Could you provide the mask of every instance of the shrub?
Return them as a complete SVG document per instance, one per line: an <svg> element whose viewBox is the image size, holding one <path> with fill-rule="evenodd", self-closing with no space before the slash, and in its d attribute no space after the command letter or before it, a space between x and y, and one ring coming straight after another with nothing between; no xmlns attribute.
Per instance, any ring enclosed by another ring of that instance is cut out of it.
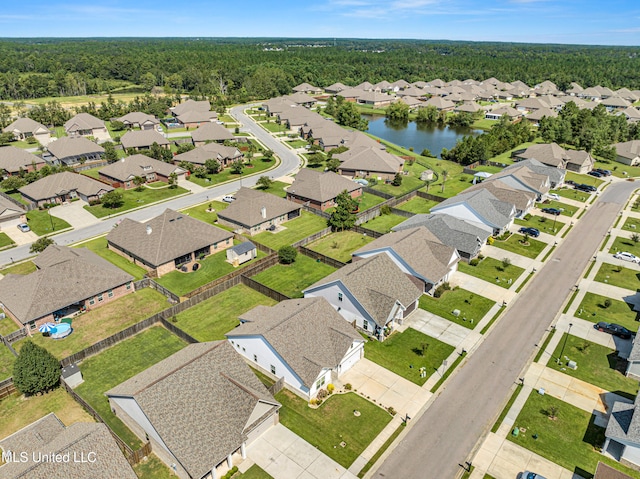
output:
<svg viewBox="0 0 640 479"><path fill-rule="evenodd" d="M352 390L352 385L351 383L347 383L346 385L345 383L344 389L348 391Z"/></svg>
<svg viewBox="0 0 640 479"><path fill-rule="evenodd" d="M229 479L235 475L238 471L238 467L237 466L233 466L222 478L223 479Z"/></svg>
<svg viewBox="0 0 640 479"><path fill-rule="evenodd" d="M380 209L381 216L382 215L387 215L391 214L391 207L387 205L383 205Z"/></svg>
<svg viewBox="0 0 640 479"><path fill-rule="evenodd" d="M434 297L437 298L441 297L442 294L446 291L451 290L450 283L446 282L442 284L434 291Z"/></svg>
<svg viewBox="0 0 640 479"><path fill-rule="evenodd" d="M93 199L89 201L89 206L95 206L101 204L101 200L99 199Z"/></svg>
<svg viewBox="0 0 640 479"><path fill-rule="evenodd" d="M34 343L30 340L27 340L21 349L19 354L14 364L13 373L13 380L16 387L20 392L26 395L31 395L50 390L57 386L59 382L60 370L60 363L52 354L42 347Z"/></svg>
<svg viewBox="0 0 640 479"><path fill-rule="evenodd" d="M318 404L318 400L315 398L313 398L309 401L311 405L316 405Z"/></svg>
<svg viewBox="0 0 640 479"><path fill-rule="evenodd" d="M608 298L607 297L604 301L603 305L605 309L609 308L612 304L612 301Z"/></svg>
<svg viewBox="0 0 640 479"><path fill-rule="evenodd" d="M333 394L335 388L334 384L331 383L327 385L327 388L328 394Z"/></svg>
<svg viewBox="0 0 640 479"><path fill-rule="evenodd" d="M317 399L321 401L322 400L328 396L328 393L326 389L320 389L319 391L318 389L317 396L316 394Z"/></svg>
<svg viewBox="0 0 640 479"><path fill-rule="evenodd" d="M39 238L31 245L30 249L30 253L38 253L44 251L50 244L55 244L54 240L46 236L44 236Z"/></svg>
<svg viewBox="0 0 640 479"><path fill-rule="evenodd" d="M392 406L389 406L387 409L390 415L395 416L397 412Z"/></svg>
<svg viewBox="0 0 640 479"><path fill-rule="evenodd" d="M482 260L486 257L482 254L479 254L477 258L477 259L481 261Z"/></svg>
<svg viewBox="0 0 640 479"><path fill-rule="evenodd" d="M495 241L495 239L491 236L487 238L487 244L492 246Z"/></svg>
<svg viewBox="0 0 640 479"><path fill-rule="evenodd" d="M392 182L391 181L392 186L396 186L396 187L401 185L403 179L400 173L396 173Z"/></svg>
<svg viewBox="0 0 640 479"><path fill-rule="evenodd" d="M479 263L479 259L475 258L473 259L469 262L470 266L477 266Z"/></svg>
<svg viewBox="0 0 640 479"><path fill-rule="evenodd" d="M506 269L511 265L511 261L510 258L506 257L505 256L502 260L502 265L504 269Z"/></svg>
<svg viewBox="0 0 640 479"><path fill-rule="evenodd" d="M292 246L284 246L278 250L279 263L284 264L291 264L295 262L298 253L296 249Z"/></svg>

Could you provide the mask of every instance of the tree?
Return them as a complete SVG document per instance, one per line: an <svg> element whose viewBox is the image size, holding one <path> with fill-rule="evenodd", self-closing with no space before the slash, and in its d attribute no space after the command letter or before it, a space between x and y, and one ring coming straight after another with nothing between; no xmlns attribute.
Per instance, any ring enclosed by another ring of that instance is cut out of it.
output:
<svg viewBox="0 0 640 479"><path fill-rule="evenodd" d="M337 172L339 169L341 164L340 160L336 158L332 158L326 162L326 166L329 171Z"/></svg>
<svg viewBox="0 0 640 479"><path fill-rule="evenodd" d="M291 245L281 247L278 251L279 262L282 264L291 264L295 262L298 253L296 249Z"/></svg>
<svg viewBox="0 0 640 479"><path fill-rule="evenodd" d="M144 190L144 185L146 181L143 177L139 176L135 176L132 181L136 186L135 191L139 192Z"/></svg>
<svg viewBox="0 0 640 479"><path fill-rule="evenodd" d="M0 134L0 146L3 146L8 144L15 140L14 136L12 132L6 132Z"/></svg>
<svg viewBox="0 0 640 479"><path fill-rule="evenodd" d="M416 119L417 122L426 123L435 123L438 118L438 111L436 107L432 105L427 106L418 108Z"/></svg>
<svg viewBox="0 0 640 479"><path fill-rule="evenodd" d="M26 395L32 395L48 391L56 387L59 383L60 371L60 363L49 351L27 339L23 345L18 356L15 361L13 369L13 380L14 384L19 391Z"/></svg>
<svg viewBox="0 0 640 479"><path fill-rule="evenodd" d="M104 149L105 151L104 155L104 159L110 163L114 163L114 162L118 161L118 156L117 152L113 143L108 141L109 142L106 142L101 145Z"/></svg>
<svg viewBox="0 0 640 479"><path fill-rule="evenodd" d="M234 174L242 174L244 166L244 165L241 159L240 159L233 161L231 165L231 172Z"/></svg>
<svg viewBox="0 0 640 479"><path fill-rule="evenodd" d="M274 153L272 150L267 150L264 152L263 159L266 161L270 161L273 159Z"/></svg>
<svg viewBox="0 0 640 479"><path fill-rule="evenodd" d="M385 114L386 118L392 121L402 122L406 123L409 118L409 106L405 103L401 101L398 101L388 106L385 110Z"/></svg>
<svg viewBox="0 0 640 479"><path fill-rule="evenodd" d="M511 259L507 257L504 257L502 260L502 268L506 270L511 264Z"/></svg>
<svg viewBox="0 0 640 479"><path fill-rule="evenodd" d="M176 189L178 186L178 176L176 172L172 172L169 176L168 180L169 188L172 189Z"/></svg>
<svg viewBox="0 0 640 479"><path fill-rule="evenodd" d="M393 179L391 184L396 187L401 185L403 179L400 173L399 172L395 174L394 179Z"/></svg>
<svg viewBox="0 0 640 479"><path fill-rule="evenodd" d="M260 188L258 189L265 189L265 190L272 186L273 182L268 176L261 176L257 181L256 185Z"/></svg>
<svg viewBox="0 0 640 479"><path fill-rule="evenodd" d="M334 230L338 230L342 231L345 229L349 229L355 225L356 217L355 212L359 206L346 190L336 196L336 208L332 213L328 221L328 225Z"/></svg>
<svg viewBox="0 0 640 479"><path fill-rule="evenodd" d="M633 233L630 237L633 243L638 243L640 240L640 234L636 233Z"/></svg>
<svg viewBox="0 0 640 479"><path fill-rule="evenodd" d="M196 147L191 143L183 143L179 145L178 145L177 149L176 154L181 154L192 150Z"/></svg>
<svg viewBox="0 0 640 479"><path fill-rule="evenodd" d="M30 253L38 253L43 251L50 245L55 244L54 240L46 236L44 236L39 238L31 245L30 249Z"/></svg>
<svg viewBox="0 0 640 479"><path fill-rule="evenodd" d="M221 164L215 159L209 159L205 161L205 165L206 171L210 174L217 174L221 169Z"/></svg>
<svg viewBox="0 0 640 479"><path fill-rule="evenodd" d="M320 167L323 163L324 161L324 157L321 153L315 152L317 153L312 153L308 155L308 158L307 163L309 167L314 168Z"/></svg>
<svg viewBox="0 0 640 479"><path fill-rule="evenodd" d="M208 170L206 166L196 166L193 171L193 174L198 178L204 178L207 176Z"/></svg>
<svg viewBox="0 0 640 479"><path fill-rule="evenodd" d="M19 176L10 176L4 180L0 184L0 186L4 189L8 191L14 191L26 185L26 180Z"/></svg>
<svg viewBox="0 0 640 479"><path fill-rule="evenodd" d="M445 187L445 183L447 179L448 175L448 170L444 169L443 169L441 173L442 177L442 184L441 191L443 194Z"/></svg>
<svg viewBox="0 0 640 479"><path fill-rule="evenodd" d="M337 111L336 119L339 125L355 128L363 131L368 129L368 121L363 118L362 117L356 105L351 102L343 102Z"/></svg>
<svg viewBox="0 0 640 479"><path fill-rule="evenodd" d="M119 207L124 204L123 193L117 190L113 190L103 195L101 199L101 203L104 208L114 209Z"/></svg>
<svg viewBox="0 0 640 479"><path fill-rule="evenodd" d="M126 128L124 123L120 121L115 120L110 122L112 130L117 131L122 131Z"/></svg>

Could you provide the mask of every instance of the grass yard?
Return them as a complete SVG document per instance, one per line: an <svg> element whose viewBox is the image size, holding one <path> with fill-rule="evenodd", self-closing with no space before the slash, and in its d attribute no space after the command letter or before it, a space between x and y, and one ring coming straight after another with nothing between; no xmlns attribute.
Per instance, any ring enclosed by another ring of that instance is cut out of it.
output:
<svg viewBox="0 0 640 479"><path fill-rule="evenodd" d="M194 218L209 224L213 224L218 218L216 212L226 209L228 207L228 203L217 201L210 201L210 202L201 204L181 211ZM207 211L211 207L212 211Z"/></svg>
<svg viewBox="0 0 640 479"><path fill-rule="evenodd" d="M165 296L150 288L145 288L88 311L72 320L73 333L64 339L55 340L36 332L32 338L33 342L47 349L58 359L62 359L120 331L168 307L169 305ZM19 350L24 343L25 339L13 343L14 349Z"/></svg>
<svg viewBox="0 0 640 479"><path fill-rule="evenodd" d="M12 245L16 244L15 243L6 233L0 232L0 249Z"/></svg>
<svg viewBox="0 0 640 479"><path fill-rule="evenodd" d="M391 415L381 408L354 393L342 394L334 394L330 397L317 409L311 409L306 401L284 389L276 395L276 400L282 404L280 411L280 422L288 428L325 454L347 469L392 419ZM353 413L354 410L360 411L360 416L356 417ZM346 442L345 448L340 446L340 442Z"/></svg>
<svg viewBox="0 0 640 479"><path fill-rule="evenodd" d="M528 239L528 245L523 245L520 241L524 240L524 236L519 234L512 234L506 241L496 240L492 246L502 249L533 259L537 257L547 244L541 241L531 238Z"/></svg>
<svg viewBox="0 0 640 479"><path fill-rule="evenodd" d="M544 216L531 215L527 214L523 219L515 219L515 225L530 227L536 228L542 232L555 236L564 225L566 224L559 220L555 220Z"/></svg>
<svg viewBox="0 0 640 479"><path fill-rule="evenodd" d="M265 161L256 156L252 161L253 166L250 169L245 163L242 174L238 174L232 173L231 168L226 168L215 174L209 174L202 178L199 178L194 175L190 175L189 180L203 187L208 187L225 182L236 180L267 170L275 166L276 162L275 160Z"/></svg>
<svg viewBox="0 0 640 479"><path fill-rule="evenodd" d="M569 180L578 183L591 185L597 187L597 188L605 182L604 180L595 177L590 175L576 173L571 171L567 171L565 177L565 181Z"/></svg>
<svg viewBox="0 0 640 479"><path fill-rule="evenodd" d="M275 122L260 122L259 125L261 126L266 130L271 133L285 132L287 129L285 125L279 124Z"/></svg>
<svg viewBox="0 0 640 479"><path fill-rule="evenodd" d="M120 438L136 451L142 444L139 438L133 434L111 410L108 400L104 393L123 382L183 348L186 344L180 339L162 327L154 326L82 362L81 366L84 382L74 390L93 407Z"/></svg>
<svg viewBox="0 0 640 479"><path fill-rule="evenodd" d="M366 228L386 234L386 233L390 232L393 227L405 221L407 218L391 213L389 214L384 214L380 215L373 219L361 225L362 227Z"/></svg>
<svg viewBox="0 0 640 479"><path fill-rule="evenodd" d="M437 205L438 202L422 198L416 196L408 201L396 207L398 209L418 214L423 213L430 213L431 208Z"/></svg>
<svg viewBox="0 0 640 479"><path fill-rule="evenodd" d="M620 178L635 177L640 176L640 167L636 166L632 166L621 164L614 162L596 160L593 168L599 168L611 171L612 175Z"/></svg>
<svg viewBox="0 0 640 479"><path fill-rule="evenodd" d="M0 343L0 381L1 381L10 377L13 375L13 365L15 361L15 357L9 349L2 343Z"/></svg>
<svg viewBox="0 0 640 479"><path fill-rule="evenodd" d="M172 472L155 454L151 453L147 458L134 466L133 467L134 471L139 479L171 479L177 477Z"/></svg>
<svg viewBox="0 0 640 479"><path fill-rule="evenodd" d="M287 193L284 188L288 188L291 184L280 181L273 181L270 187L265 189L261 188L257 188L258 190L278 196L282 198L286 198Z"/></svg>
<svg viewBox="0 0 640 479"><path fill-rule="evenodd" d="M295 262L290 265L277 264L258 274L251 278L257 281L290 297L303 297L302 290L311 285L335 271L336 269L302 254L298 254Z"/></svg>
<svg viewBox="0 0 640 479"><path fill-rule="evenodd" d="M439 369L443 361L453 352L455 348L436 339L430 337L412 328L408 328L401 333L396 332L392 334L383 342L371 340L365 343L365 357L370 360L396 374L420 386L424 384L430 376ZM426 377L420 377L420 371L422 367L426 368ZM423 353L423 346L427 347Z"/></svg>
<svg viewBox="0 0 640 479"><path fill-rule="evenodd" d="M177 315L175 325L199 341L204 342L225 339L225 334L239 325L238 316L258 305L270 306L276 304L275 301L244 285L240 284L229 289L202 302Z"/></svg>
<svg viewBox="0 0 640 479"><path fill-rule="evenodd" d="M4 275L11 274L20 274L25 275L35 271L37 269L35 265L32 261L25 261L6 268L1 270L0 269L0 274Z"/></svg>
<svg viewBox="0 0 640 479"><path fill-rule="evenodd" d="M591 198L592 194L584 191L576 190L571 187L562 188L550 191L553 193L557 193L559 196L584 203Z"/></svg>
<svg viewBox="0 0 640 479"><path fill-rule="evenodd" d="M124 190L118 189L117 191L123 192L123 205L117 208L106 208L102 205L86 206L84 208L99 219L107 216L114 215L136 208L146 206L152 203L166 200L182 194L188 193L188 190L181 187L177 187L174 189L169 188L155 189L145 188L141 191L135 191L135 189Z"/></svg>
<svg viewBox="0 0 640 479"><path fill-rule="evenodd" d="M0 438L5 438L37 420L52 412L67 426L77 422L94 422L91 416L62 388L58 388L46 394L27 397L17 394L10 395L0 401L0 416L2 420L0 424Z"/></svg>
<svg viewBox="0 0 640 479"><path fill-rule="evenodd" d="M304 140L299 139L297 140L287 140L286 143L291 147L295 149L299 148L303 148L309 144L308 142Z"/></svg>
<svg viewBox="0 0 640 479"><path fill-rule="evenodd" d="M404 171L409 173L406 175L402 175L402 183L398 186L394 186L390 183L386 183L381 181L371 187L376 190L398 197L403 195L413 190L418 189L425 185L424 181L420 180L420 175L426 168L416 162L411 165L405 162Z"/></svg>
<svg viewBox="0 0 640 479"><path fill-rule="evenodd" d="M515 422L515 426L526 428L526 432L516 437L509 433L507 439L548 459L553 462L578 474L583 477L593 477L599 460L636 478L640 478L640 473L633 471L621 465L612 459L599 453L597 449L603 445L605 438L605 429L594 425L594 416L590 413L564 402L549 395L540 395L533 390ZM552 408L556 408L556 420L549 420L549 414ZM537 435L537 440L532 436Z"/></svg>
<svg viewBox="0 0 640 479"><path fill-rule="evenodd" d="M634 242L630 239L623 237L618 236L614 241L608 253L614 253L618 252L623 251L629 252L637 256L640 256L640 242Z"/></svg>
<svg viewBox="0 0 640 479"><path fill-rule="evenodd" d="M332 233L306 246L315 251L343 262L345 263L350 261L352 252L364 246L374 240L372 237L351 231L344 231Z"/></svg>
<svg viewBox="0 0 640 479"><path fill-rule="evenodd" d="M226 249L217 253L211 255L199 261L200 265L198 270L185 273L178 270L171 271L155 281L167 288L178 296L182 296L202 286L235 270L232 264L227 262ZM267 255L258 250L256 259L243 264L240 268L244 268L252 264L257 260Z"/></svg>
<svg viewBox="0 0 640 479"><path fill-rule="evenodd" d="M541 207L549 207L556 208L561 210L561 216L573 217L579 208L575 206L564 203L554 200L547 200L537 206Z"/></svg>
<svg viewBox="0 0 640 479"><path fill-rule="evenodd" d="M624 224L623 223L622 229L625 230L630 231L635 233L636 232L640 233L640 219L632 217L628 217Z"/></svg>
<svg viewBox="0 0 640 479"><path fill-rule="evenodd" d="M474 329L481 320L495 303L491 300L483 297L471 292L460 288L444 292L440 298L435 298L425 295L420 296L419 307L425 310L470 329ZM459 317L454 316L452 311L456 309L460 311Z"/></svg>
<svg viewBox="0 0 640 479"><path fill-rule="evenodd" d="M359 212L363 212L383 202L385 200L382 197L367 193L362 193L362 195L356 199L359 205ZM332 207L325 210L326 213L331 214L337 208Z"/></svg>
<svg viewBox="0 0 640 479"><path fill-rule="evenodd" d="M35 209L26 213L27 223L35 234L39 236L49 235L55 232L71 227L71 225L65 221L52 215L51 216L47 210L41 210Z"/></svg>
<svg viewBox="0 0 640 479"><path fill-rule="evenodd" d="M429 191L432 194L443 197L449 198L461 193L468 188L473 185L473 176L460 173L460 174L454 176L450 174L447 178L444 191L442 191L442 179L439 180L438 184L432 186Z"/></svg>
<svg viewBox="0 0 640 479"><path fill-rule="evenodd" d="M143 268L133 263L122 256L107 248L107 241L106 236L104 236L73 246L79 248L86 248L90 250L116 266L133 276L137 280L142 279L146 272Z"/></svg>
<svg viewBox="0 0 640 479"><path fill-rule="evenodd" d="M90 169L81 171L80 173L86 176L88 176L94 179L99 179L99 171L104 167L97 167Z"/></svg>
<svg viewBox="0 0 640 479"><path fill-rule="evenodd" d="M606 263L602 263L594 279L596 281L609 284L623 288L635 291L640 287L640 272L632 269Z"/></svg>
<svg viewBox="0 0 640 479"><path fill-rule="evenodd" d="M507 289L510 288L511 284L517 280L524 271L524 269L514 265L509 265L505 268L502 261L489 257L485 257L475 267L463 261L458 262L458 269L463 273L479 278L483 280L500 286Z"/></svg>
<svg viewBox="0 0 640 479"><path fill-rule="evenodd" d="M322 230L327 227L326 219L308 212L302 211L301 216L285 223L281 226L287 229L274 233L267 231L255 235L250 239L265 245L274 250L277 250L283 246L292 244L298 241Z"/></svg>
<svg viewBox="0 0 640 479"><path fill-rule="evenodd" d="M237 476L240 479L272 479L274 478L262 469L256 464L254 464L244 473Z"/></svg>
<svg viewBox="0 0 640 479"><path fill-rule="evenodd" d="M638 391L638 381L625 376L624 372L616 369L617 361L617 356L615 351L604 346L565 333L560 340L552 357L547 364L548 367L563 372L563 373L604 389L608 391L618 393L633 400ZM578 368L574 370L565 367L567 362L566 357L578 363ZM566 340L562 359L560 356ZM558 357L561 362L557 364Z"/></svg>
<svg viewBox="0 0 640 479"><path fill-rule="evenodd" d="M5 336L21 328L9 317L5 317L4 319L0 319L0 335Z"/></svg>
<svg viewBox="0 0 640 479"><path fill-rule="evenodd" d="M610 322L619 324L634 332L638 331L637 313L632 310L633 305L620 300L611 299L588 291L574 314L577 317L595 323L602 321ZM611 305L605 309L605 300L611 300Z"/></svg>

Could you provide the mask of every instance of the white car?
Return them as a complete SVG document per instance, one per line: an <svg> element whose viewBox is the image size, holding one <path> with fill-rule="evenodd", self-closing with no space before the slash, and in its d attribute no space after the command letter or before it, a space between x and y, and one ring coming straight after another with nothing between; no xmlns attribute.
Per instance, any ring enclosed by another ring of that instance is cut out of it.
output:
<svg viewBox="0 0 640 479"><path fill-rule="evenodd" d="M30 230L30 228L28 224L25 223L21 223L17 225L18 229L23 232L29 232Z"/></svg>
<svg viewBox="0 0 640 479"><path fill-rule="evenodd" d="M614 258L626 261L628 261L636 263L640 263L640 258L628 252L620 252L613 254Z"/></svg>
<svg viewBox="0 0 640 479"><path fill-rule="evenodd" d="M232 195L226 195L221 199L225 202L229 203L233 202L236 198Z"/></svg>
<svg viewBox="0 0 640 479"><path fill-rule="evenodd" d="M554 193L548 193L547 195L549 199L555 200L558 201L560 199L558 194Z"/></svg>

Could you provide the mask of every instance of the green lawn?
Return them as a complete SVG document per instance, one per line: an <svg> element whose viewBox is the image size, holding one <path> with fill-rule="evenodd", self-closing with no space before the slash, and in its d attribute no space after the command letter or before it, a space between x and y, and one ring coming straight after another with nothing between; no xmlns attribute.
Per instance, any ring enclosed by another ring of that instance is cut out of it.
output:
<svg viewBox="0 0 640 479"><path fill-rule="evenodd" d="M199 261L201 267L196 271L182 272L178 270L172 271L155 280L160 284L167 288L178 296L182 296L202 286L235 270L232 264L226 262L226 249L217 253L211 255ZM252 260L243 264L240 268L245 268L266 255L262 252L258 250L256 260Z"/></svg>
<svg viewBox="0 0 640 479"><path fill-rule="evenodd" d="M226 168L215 174L208 175L203 178L199 178L194 175L190 175L189 180L190 181L204 187L208 187L228 181L236 180L251 175L270 169L276 164L275 160L264 161L259 157L255 157L252 162L253 166L249 167L245 164L242 174L236 174L231 172L231 168Z"/></svg>
<svg viewBox="0 0 640 479"><path fill-rule="evenodd" d="M546 365L550 368L561 371L566 374L611 392L622 394L630 399L634 398L638 391L638 381L626 377L622 371L616 369L617 356L615 351L604 346L565 333L560 340L552 357ZM567 361L565 357L578 363L578 368L574 370L566 367ZM560 359L560 364L557 363L556 359Z"/></svg>
<svg viewBox="0 0 640 479"><path fill-rule="evenodd" d="M48 350L60 360L122 330L168 307L167 299L161 294L150 288L144 288L96 308L74 318L72 324L74 332L64 339L57 340L46 337L42 333L37 333L31 338L33 342L42 346ZM20 349L25 340L21 339L12 345L16 350Z"/></svg>
<svg viewBox="0 0 640 479"><path fill-rule="evenodd" d="M142 279L146 272L143 268L133 263L122 256L107 248L107 241L106 236L104 236L73 246L79 248L86 248L90 250L131 275L137 280Z"/></svg>
<svg viewBox="0 0 640 479"><path fill-rule="evenodd" d="M511 284L518 279L520 275L524 272L524 269L514 265L509 265L505 268L502 261L489 257L485 257L475 267L467 263L462 261L458 263L458 270L464 273L471 275L500 286L507 289L510 288Z"/></svg>
<svg viewBox="0 0 640 479"><path fill-rule="evenodd" d="M636 233L636 232L640 234L640 219L632 217L628 217L622 227L623 230L632 231L630 232Z"/></svg>
<svg viewBox="0 0 640 479"><path fill-rule="evenodd" d="M596 281L609 284L623 288L635 291L640 287L640 271L606 263L602 263L594 279Z"/></svg>
<svg viewBox="0 0 640 479"><path fill-rule="evenodd" d="M302 297L302 290L311 285L335 271L336 269L321 262L317 262L311 258L302 254L298 254L295 262L290 265L277 264L266 270L252 277L256 281L280 292L290 297Z"/></svg>
<svg viewBox="0 0 640 479"><path fill-rule="evenodd" d="M307 141L298 139L300 140L289 140L285 142L290 146L295 149L299 148L303 148L309 144Z"/></svg>
<svg viewBox="0 0 640 479"><path fill-rule="evenodd" d="M347 469L355 460L393 418L385 410L354 393L332 395L318 409L311 409L305 400L284 389L276 395L276 400L282 404L280 411L280 422L288 428L325 454ZM360 412L360 416L353 415L356 410ZM346 443L344 447L340 447L342 442Z"/></svg>
<svg viewBox="0 0 640 479"><path fill-rule="evenodd" d="M351 231L345 231L332 233L308 245L308 248L345 263L350 261L352 252L364 246L374 240L372 237Z"/></svg>
<svg viewBox="0 0 640 479"><path fill-rule="evenodd" d="M584 477L592 477L599 461L621 470L635 478L640 478L640 473L632 471L598 452L597 448L603 445L605 438L604 434L605 429L594 425L594 416L590 413L564 402L549 395L541 395L533 390L515 422L515 426L526 428L526 432L520 433L517 438L511 434L507 435L509 440L544 457L557 464ZM556 420L550 420L548 416L552 408L556 408Z"/></svg>
<svg viewBox="0 0 640 479"><path fill-rule="evenodd" d="M228 207L228 203L217 201L210 201L210 202L199 205L183 210L184 213L194 218L209 224L213 224L218 219L217 212L225 209ZM208 211L210 209L213 211Z"/></svg>
<svg viewBox="0 0 640 479"><path fill-rule="evenodd" d="M559 196L573 200L581 202L585 202L590 199L592 194L587 192L579 191L581 190L576 190L571 187L562 188L555 190L551 190L552 193L557 193Z"/></svg>
<svg viewBox="0 0 640 479"><path fill-rule="evenodd" d="M629 252L637 256L640 256L640 242L635 242L631 240L629 234L629 238L622 237L618 236L614 241L611 248L610 247L609 253L623 252Z"/></svg>
<svg viewBox="0 0 640 479"><path fill-rule="evenodd" d="M411 165L405 162L404 171L410 173L407 175L402 175L402 183L398 186L394 186L390 183L386 183L382 181L379 182L371 187L374 189L397 197L403 195L411 191L419 188L425 185L424 181L420 180L420 175L426 168L416 162Z"/></svg>
<svg viewBox="0 0 640 479"><path fill-rule="evenodd" d="M133 467L134 471L139 479L171 479L176 477L172 472L155 454L151 453L147 458L134 466Z"/></svg>
<svg viewBox="0 0 640 479"><path fill-rule="evenodd" d="M274 133L287 131L287 129L285 125L279 124L275 122L263 122L259 123L259 125L269 132Z"/></svg>
<svg viewBox="0 0 640 479"><path fill-rule="evenodd" d="M401 333L395 332L382 342L372 340L365 343L365 357L394 373L418 385L422 386L433 373L440 370L443 361L453 352L455 348L436 339L430 337L412 328L408 328ZM426 377L420 377L420 371L422 367L426 368ZM424 353L423 346L427 346Z"/></svg>
<svg viewBox="0 0 640 479"><path fill-rule="evenodd" d="M186 344L180 339L162 327L155 326L148 329L82 362L81 367L84 382L74 390L93 407L120 438L135 450L143 444L112 412L107 398L104 393L123 382L183 348Z"/></svg>
<svg viewBox="0 0 640 479"><path fill-rule="evenodd" d="M65 221L52 215L51 216L47 210L41 210L36 209L29 211L26 215L28 224L33 232L38 236L49 235L55 232L71 227L71 225Z"/></svg>
<svg viewBox="0 0 640 479"><path fill-rule="evenodd" d="M5 336L20 329L20 328L10 317L6 317L0 320L0 335Z"/></svg>
<svg viewBox="0 0 640 479"><path fill-rule="evenodd" d="M254 464L243 474L236 476L239 479L272 479L274 478L262 469L256 464Z"/></svg>
<svg viewBox="0 0 640 479"><path fill-rule="evenodd" d="M6 233L0 232L0 248L2 248L15 244L15 243Z"/></svg>
<svg viewBox="0 0 640 479"><path fill-rule="evenodd" d="M11 274L28 274L37 270L35 264L31 261L25 261L20 263L19 263L1 270L0 269L0 274L4 275Z"/></svg>
<svg viewBox="0 0 640 479"><path fill-rule="evenodd" d="M473 176L461 173L455 176L450 174L447 178L444 191L442 191L442 179L439 180L437 184L431 186L429 193L442 197L449 198L461 193L468 188L473 185ZM425 189L421 190L425 192Z"/></svg>
<svg viewBox="0 0 640 479"><path fill-rule="evenodd" d="M547 244L543 242L532 238L528 238L528 244L526 245L521 243L525 236L518 234L512 234L506 241L496 240L493 244L493 246L533 259L537 257Z"/></svg>
<svg viewBox="0 0 640 479"><path fill-rule="evenodd" d="M637 314L633 310L633 305L620 300L611 299L603 296L588 292L585 296L574 314L577 317L595 323L602 321L610 322L619 324L634 332L638 330ZM605 299L611 300L611 305L605 309Z"/></svg>
<svg viewBox="0 0 640 479"><path fill-rule="evenodd" d="M382 214L371 220L361 225L362 227L370 229L382 233L386 233L390 232L393 227L401 223L407 219L407 218L391 213L389 214Z"/></svg>
<svg viewBox="0 0 640 479"><path fill-rule="evenodd" d="M475 328L480 321L494 304L494 301L458 287L457 289L444 292L440 298L434 298L427 295L421 295L418 307L470 329ZM454 316L452 311L457 309L461 312L458 317Z"/></svg>
<svg viewBox="0 0 640 479"><path fill-rule="evenodd" d="M97 167L90 169L81 171L80 173L95 179L99 179L99 172L103 167Z"/></svg>
<svg viewBox="0 0 640 479"><path fill-rule="evenodd" d="M604 180L599 179L593 176L585 174L579 174L571 171L567 171L565 177L565 181L569 180L573 181L577 183L586 184L598 187L604 183Z"/></svg>
<svg viewBox="0 0 640 479"><path fill-rule="evenodd" d="M367 193L363 193L360 197L356 198L359 206L359 212L365 211L383 202L385 200L382 197ZM325 210L326 213L330 214L335 211L335 207L332 207Z"/></svg>
<svg viewBox="0 0 640 479"><path fill-rule="evenodd" d="M410 200L402 204L397 206L396 208L418 214L423 213L430 213L431 208L437 205L438 202L422 198L416 196Z"/></svg>
<svg viewBox="0 0 640 479"><path fill-rule="evenodd" d="M261 188L257 188L258 190L272 194L278 196L282 198L286 198L287 193L284 188L288 188L291 184L279 181L273 181L270 187L266 189Z"/></svg>
<svg viewBox="0 0 640 479"><path fill-rule="evenodd" d="M244 285L240 284L208 299L184 311L176 316L177 320L175 325L199 341L211 341L224 339L226 333L239 325L238 316L258 305L270 306L275 304L275 301Z"/></svg>
<svg viewBox="0 0 640 479"><path fill-rule="evenodd" d="M277 250L283 246L292 244L298 241L322 230L327 227L326 219L308 212L302 211L301 216L285 223L281 225L285 230L273 233L268 231L260 233L252 237L252 239L273 249Z"/></svg>
<svg viewBox="0 0 640 479"><path fill-rule="evenodd" d="M596 168L607 169L611 171L613 176L623 178L632 177L636 177L640 176L640 167L636 166L631 166L622 164L615 162L604 161L596 160L594 167ZM623 174L626 172L628 174Z"/></svg>
<svg viewBox="0 0 640 479"><path fill-rule="evenodd" d="M9 349L2 343L0 343L0 381L4 380L13 375L13 366L15 359L15 357Z"/></svg>
<svg viewBox="0 0 640 479"><path fill-rule="evenodd" d="M554 200L547 200L541 204L537 204L540 208L545 207L549 207L556 208L561 210L561 216L573 217L579 208L575 206L564 203Z"/></svg>
<svg viewBox="0 0 640 479"><path fill-rule="evenodd" d="M515 219L515 225L530 227L536 228L542 232L552 235L556 235L565 224L564 222L556 219L552 219L542 216L525 215L525 219Z"/></svg>
<svg viewBox="0 0 640 479"><path fill-rule="evenodd" d="M174 189L169 188L155 189L145 188L141 191L135 191L135 189L124 190L120 189L116 190L123 193L123 205L118 208L106 208L101 205L89 206L85 206L84 208L98 218L101 218L117 214L136 208L145 206L155 202L166 200L182 194L188 193L188 190L181 187L177 187Z"/></svg>

